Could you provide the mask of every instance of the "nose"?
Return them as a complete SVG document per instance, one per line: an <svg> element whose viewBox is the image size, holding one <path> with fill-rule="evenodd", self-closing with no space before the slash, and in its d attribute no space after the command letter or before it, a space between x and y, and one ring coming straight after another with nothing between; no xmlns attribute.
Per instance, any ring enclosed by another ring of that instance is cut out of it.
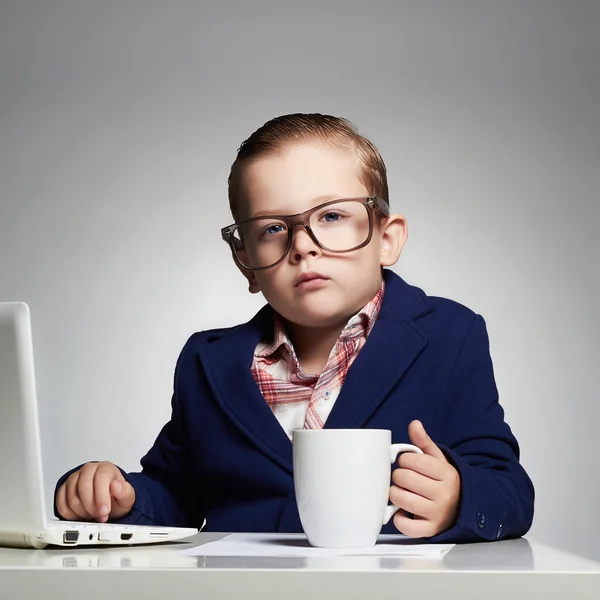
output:
<svg viewBox="0 0 600 600"><path fill-rule="evenodd" d="M304 257L308 255L315 256L319 254L320 250L319 246L315 243L306 230L302 225L298 225L292 232L292 244L290 253L292 261L299 262Z"/></svg>

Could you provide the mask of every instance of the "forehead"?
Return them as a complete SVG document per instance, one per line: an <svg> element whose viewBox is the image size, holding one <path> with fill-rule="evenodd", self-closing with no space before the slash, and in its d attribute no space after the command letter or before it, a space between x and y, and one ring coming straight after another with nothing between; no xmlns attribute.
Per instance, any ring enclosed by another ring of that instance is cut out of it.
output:
<svg viewBox="0 0 600 600"><path fill-rule="evenodd" d="M352 149L340 149L324 142L306 142L290 146L275 154L259 158L245 166L240 183L239 196L241 200L240 206L243 219L266 213L291 214L301 212L329 199L334 198L364 196L368 195L368 191L360 180L361 164L357 153Z"/></svg>

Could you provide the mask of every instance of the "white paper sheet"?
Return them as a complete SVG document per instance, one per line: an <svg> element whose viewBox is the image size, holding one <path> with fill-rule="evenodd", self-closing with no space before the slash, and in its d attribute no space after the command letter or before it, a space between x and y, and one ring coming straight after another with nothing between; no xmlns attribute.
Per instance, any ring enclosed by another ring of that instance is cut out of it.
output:
<svg viewBox="0 0 600 600"><path fill-rule="evenodd" d="M421 556L431 558L441 557L452 548L455 544L424 544L400 534L396 535L380 535L375 546L364 548L348 548L330 549L312 547L304 534L253 534L231 534L219 540L180 551L183 555L194 556L235 556L286 557L345 556L372 555L379 556L383 555L396 556Z"/></svg>

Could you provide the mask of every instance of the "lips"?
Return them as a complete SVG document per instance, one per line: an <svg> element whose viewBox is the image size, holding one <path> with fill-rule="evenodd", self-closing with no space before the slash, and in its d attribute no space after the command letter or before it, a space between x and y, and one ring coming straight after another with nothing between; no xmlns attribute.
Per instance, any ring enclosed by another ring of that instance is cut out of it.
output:
<svg viewBox="0 0 600 600"><path fill-rule="evenodd" d="M317 273L311 272L307 272L309 273L304 273L297 277L294 281L294 288L301 284L309 281L318 280L328 280L329 278L323 275Z"/></svg>

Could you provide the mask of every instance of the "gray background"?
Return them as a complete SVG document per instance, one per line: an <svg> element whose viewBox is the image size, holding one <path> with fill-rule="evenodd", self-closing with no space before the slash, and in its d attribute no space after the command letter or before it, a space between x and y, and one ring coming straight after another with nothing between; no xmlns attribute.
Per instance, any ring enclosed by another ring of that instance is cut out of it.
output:
<svg viewBox="0 0 600 600"><path fill-rule="evenodd" d="M392 207L408 217L410 239L396 271L429 293L453 298L482 314L487 321L499 389L506 416L522 445L522 460L537 486L536 517L530 536L600 560L598 508L600 501L598 374L598 216L600 120L600 3L580 1L296 2L118 2L0 1L0 300L27 300L32 310L48 503L54 481L67 468L91 459L106 459L133 470L169 416L173 369L180 348L193 331L245 321L262 305L262 297L250 296L218 233L229 221L225 181L239 143L268 118L288 112L327 112L348 117L379 147L388 165Z"/></svg>

